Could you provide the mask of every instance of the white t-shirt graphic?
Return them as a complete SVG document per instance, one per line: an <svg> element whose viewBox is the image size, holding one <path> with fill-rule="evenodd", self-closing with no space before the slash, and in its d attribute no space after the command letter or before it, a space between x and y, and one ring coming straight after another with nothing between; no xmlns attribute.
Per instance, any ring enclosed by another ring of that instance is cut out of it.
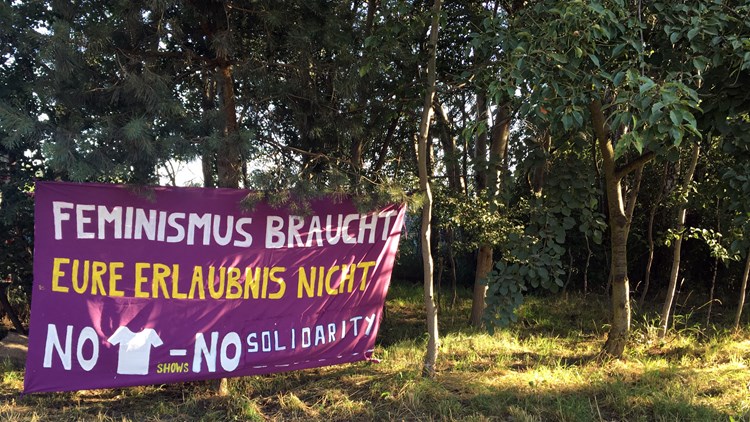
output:
<svg viewBox="0 0 750 422"><path fill-rule="evenodd" d="M138 333L133 332L125 326L120 326L108 340L108 342L114 345L119 344L118 363L117 373L125 375L144 375L148 374L151 347L156 347L161 346L163 342L154 329L148 328Z"/></svg>

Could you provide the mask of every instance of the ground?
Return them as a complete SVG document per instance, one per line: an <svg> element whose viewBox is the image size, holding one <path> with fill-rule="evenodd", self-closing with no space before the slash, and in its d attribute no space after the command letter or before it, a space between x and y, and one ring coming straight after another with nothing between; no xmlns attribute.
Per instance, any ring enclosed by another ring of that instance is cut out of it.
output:
<svg viewBox="0 0 750 422"><path fill-rule="evenodd" d="M464 292L456 308L443 304L440 314L441 344L436 376L431 380L420 375L425 348L423 299L419 287L392 285L375 355L382 363L356 363L270 375L229 379L229 395L218 395L215 383L203 382L70 392L21 395L24 374L22 364L0 359L0 421L219 421L360 421L383 420L450 421L750 421L750 329L727 330L725 320L707 329L697 307L678 310L675 324L664 341L656 338L658 316L652 311L637 310L628 349L622 359L609 359L600 355L608 327L608 297L592 295L530 297L518 312L520 322L491 334L468 326L470 291ZM12 333L1 341L3 356L23 357L25 337Z"/></svg>
<svg viewBox="0 0 750 422"><path fill-rule="evenodd" d="M0 341L0 361L8 361L15 366L23 366L25 363L28 344L28 337L17 333L13 331L9 331Z"/></svg>

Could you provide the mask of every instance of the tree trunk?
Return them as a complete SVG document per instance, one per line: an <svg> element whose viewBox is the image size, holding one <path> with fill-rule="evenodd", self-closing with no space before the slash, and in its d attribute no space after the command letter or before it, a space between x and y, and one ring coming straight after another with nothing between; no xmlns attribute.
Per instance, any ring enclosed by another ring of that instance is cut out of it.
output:
<svg viewBox="0 0 750 422"><path fill-rule="evenodd" d="M511 112L507 103L498 106L496 112L491 133L491 139L489 163L488 174L488 192L491 205L496 205L498 199L501 191L504 176L507 172L507 153L510 129Z"/></svg>
<svg viewBox="0 0 750 422"><path fill-rule="evenodd" d="M490 212L496 212L502 182L502 178L505 173L505 168L510 126L510 111L506 102L498 107L491 133L490 158L485 170L484 167L476 170L487 171L483 177L477 176L477 190L481 192L480 185L486 183L486 194L490 207ZM472 303L471 318L471 324L476 327L482 326L482 318L486 304L485 302L487 287L485 280L492 269L493 263L493 249L491 244L481 244L477 254L477 261ZM487 142L478 140L478 145ZM480 117L483 115L480 110Z"/></svg>
<svg viewBox="0 0 750 422"><path fill-rule="evenodd" d="M20 334L26 335L27 332L20 320L11 306L8 300L7 295L7 288L10 287L11 283L4 282L0 281L0 308L4 310L7 316L9 317L15 328Z"/></svg>
<svg viewBox="0 0 750 422"><path fill-rule="evenodd" d="M223 138L221 142L221 147L217 159L218 183L219 187L238 188L242 174L242 155L240 146L239 129L236 114L236 104L234 92L234 87L233 72L231 64L225 63L219 69L219 82L224 123Z"/></svg>
<svg viewBox="0 0 750 422"><path fill-rule="evenodd" d="M647 231L647 235L649 246L649 255L644 277L644 286L639 298L638 306L642 307L645 301L650 285L651 272L655 250L655 243L653 239L653 226L657 210L667 192L667 179L669 171L669 164L664 164L664 171L659 192L653 202L649 212L649 221Z"/></svg>
<svg viewBox="0 0 750 422"><path fill-rule="evenodd" d="M614 149L605 120L600 101L594 99L590 106L593 124L603 162L609 217L609 224L611 235L611 262L610 269L612 319L611 328L604 348L605 352L615 357L622 356L629 336L631 317L629 286L627 271L627 234L629 222L627 218L623 199L621 181L616 172Z"/></svg>
<svg viewBox="0 0 750 422"><path fill-rule="evenodd" d="M737 331L739 328L741 316L743 309L745 300L747 283L750 275L750 250L748 250L746 260L745 267L742 279L740 294L740 298L736 315L735 320L734 327Z"/></svg>
<svg viewBox="0 0 750 422"><path fill-rule="evenodd" d="M528 178L529 184L535 196L540 197L542 196L548 161L546 158L543 162L535 164L530 171ZM545 129L543 133L539 138L538 144L545 154L550 150L551 144L551 136L549 129Z"/></svg>
<svg viewBox="0 0 750 422"><path fill-rule="evenodd" d="M240 146L239 131L236 113L236 105L234 91L234 83L231 65L227 63L219 68L219 82L224 123L223 137L216 161L218 177L218 186L225 188L238 188L242 174L243 164ZM218 390L220 395L229 395L228 382L226 378L219 379Z"/></svg>
<svg viewBox="0 0 750 422"><path fill-rule="evenodd" d="M585 296L588 292L588 272L590 265L590 261L593 254L590 245L589 240L587 235L584 236L586 243L587 255L586 262L583 274L583 290Z"/></svg>
<svg viewBox="0 0 750 422"><path fill-rule="evenodd" d="M444 159L449 189L452 194L459 195L464 191L464 181L461 172L459 161L459 155L455 136L454 135L455 131L454 126L451 122L449 117L443 106L436 101L435 107L436 115L440 123L440 134L439 138L443 147L444 155Z"/></svg>
<svg viewBox="0 0 750 422"><path fill-rule="evenodd" d="M202 156L201 156L203 180L203 186L209 188L216 187L215 179L216 177L216 158L215 151L211 148L207 139L215 129L212 124L204 121L203 134L204 138L202 148ZM203 88L201 101L201 105L204 116L209 116L215 110L216 86L216 81L214 76L209 72L203 81Z"/></svg>
<svg viewBox="0 0 750 422"><path fill-rule="evenodd" d="M433 264L430 243L432 208L432 195L427 164L429 128L433 113L432 106L436 88L436 56L441 0L435 0L432 9L432 18L429 43L429 59L427 69L428 82L419 130L417 154L420 187L425 196L422 212L421 233L421 239L424 281L424 301L426 313L428 337L428 343L423 368L423 376L434 377L439 345L437 310L434 294L433 275Z"/></svg>
<svg viewBox="0 0 750 422"><path fill-rule="evenodd" d="M476 327L482 326L482 317L485 305L485 299L487 287L483 282L492 266L492 247L486 244L481 244L478 250L474 285L473 290L471 317L471 324ZM475 184L477 193L481 195L487 187L487 144L488 138L486 129L483 129L476 137L474 148L474 154ZM483 92L477 93L476 115L480 126L488 123L486 96Z"/></svg>
<svg viewBox="0 0 750 422"><path fill-rule="evenodd" d="M229 62L219 65L219 80L221 107L224 120L223 137L216 161L219 187L228 188L239 188L243 167L243 162L240 144L239 127L237 119L233 72L232 66ZM219 379L218 390L220 395L229 395L228 382L226 378Z"/></svg>
<svg viewBox="0 0 750 422"><path fill-rule="evenodd" d="M712 277L708 305L706 317L706 326L710 325L710 321L712 310L712 306L714 301L715 289L717 275L719 262L719 258L717 256L714 260L714 264Z"/></svg>
<svg viewBox="0 0 750 422"><path fill-rule="evenodd" d="M493 250L491 246L483 243L479 248L477 254L476 272L473 290L471 317L471 325L475 327L482 327L482 318L485 307L485 301L487 286L484 280L489 274L492 268L493 262Z"/></svg>
<svg viewBox="0 0 750 422"><path fill-rule="evenodd" d="M379 153L376 163L373 167L372 172L374 175L380 172L385 162L390 144L394 137L395 132L397 128L399 120L401 116L401 110L400 107L396 114L391 120L389 127L384 138L380 143L381 147Z"/></svg>
<svg viewBox="0 0 750 422"><path fill-rule="evenodd" d="M435 110L437 119L439 123L440 134L439 138L443 147L444 155L443 159L445 164L449 192L456 197L460 197L465 195L465 180L463 177L459 160L459 154L456 141L455 128L442 104L436 99L433 105ZM446 252L451 271L450 271L452 296L449 308L453 308L457 301L457 283L454 252L452 246L454 239L454 234L451 228L447 227L445 231Z"/></svg>
<svg viewBox="0 0 750 422"><path fill-rule="evenodd" d="M699 145L696 141L694 145L690 164L684 178L682 189L680 193L682 202L678 208L676 230L677 236L673 242L673 259L668 290L663 307L661 317L661 325L658 334L660 339L665 337L668 327L668 323L676 289L679 272L681 256L681 247L686 216L687 202L690 187L698 160L700 149Z"/></svg>
<svg viewBox="0 0 750 422"><path fill-rule="evenodd" d="M648 292L650 283L651 272L654 256L655 244L653 238L653 227L658 203L656 202L651 206L647 231L647 237L649 248L649 253L644 278L644 285L638 303L639 307L642 307Z"/></svg>
<svg viewBox="0 0 750 422"><path fill-rule="evenodd" d="M710 320L714 298L716 281L718 269L719 262L719 258L717 254L714 260L714 265L711 284L708 306L706 318L706 326L710 325ZM717 227L716 231L720 233L721 231L720 206L720 198L717 198L716 207L716 211Z"/></svg>
<svg viewBox="0 0 750 422"><path fill-rule="evenodd" d="M480 125L485 124L477 135L474 147L474 159L475 183L478 193L487 188L487 154L488 130L486 126L488 124L487 103L486 95L482 92L477 92L476 111L477 120Z"/></svg>
<svg viewBox="0 0 750 422"><path fill-rule="evenodd" d="M607 353L615 357L621 357L624 351L630 331L631 315L629 296L629 282L627 274L627 239L624 218L621 219L619 215L615 215L615 221L610 221L612 261L610 271L612 275L611 280L612 325L604 348ZM610 207L610 215L614 214Z"/></svg>
<svg viewBox="0 0 750 422"><path fill-rule="evenodd" d="M455 256L452 245L454 240L453 230L449 227L447 230L447 240L448 238L447 252L451 269L451 284L452 296L449 308L453 309L457 303L458 299L456 265Z"/></svg>

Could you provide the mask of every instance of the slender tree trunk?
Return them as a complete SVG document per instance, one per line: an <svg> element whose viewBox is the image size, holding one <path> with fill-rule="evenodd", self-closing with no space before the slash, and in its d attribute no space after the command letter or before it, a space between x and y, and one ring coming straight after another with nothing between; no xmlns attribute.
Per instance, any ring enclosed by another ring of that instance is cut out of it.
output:
<svg viewBox="0 0 750 422"><path fill-rule="evenodd" d="M432 105L436 89L436 56L441 0L435 0L432 9L432 18L429 43L429 59L427 69L428 82L425 95L417 145L417 153L420 187L425 196L422 212L421 235L422 254L424 278L424 301L426 313L428 337L428 343L423 368L423 376L434 377L439 345L437 310L435 302L433 279L433 263L430 245L430 240L432 209L432 195L427 164L429 129L433 113Z"/></svg>
<svg viewBox="0 0 750 422"><path fill-rule="evenodd" d="M627 231L629 223L626 214L622 191L621 180L617 175L614 150L605 121L600 101L594 100L590 106L593 124L602 157L605 176L605 184L608 204L611 245L611 264L610 269L611 291L612 321L611 328L604 349L606 353L616 357L622 356L627 343L630 330L631 314L629 283L627 272Z"/></svg>
<svg viewBox="0 0 750 422"><path fill-rule="evenodd" d="M384 138L381 143L381 147L379 153L376 163L373 167L372 172L373 174L377 174L382 168L385 162L390 145L394 137L395 131L396 131L401 114L401 110L399 109L396 115L392 118L388 129Z"/></svg>
<svg viewBox="0 0 750 422"><path fill-rule="evenodd" d="M750 250L748 250L745 265L742 281L740 293L740 298L736 315L735 320L734 326L735 330L739 330L741 316L743 309L745 300L746 292L747 285L750 274Z"/></svg>
<svg viewBox="0 0 750 422"><path fill-rule="evenodd" d="M583 291L585 296L588 292L588 272L590 264L590 260L592 256L592 252L590 246L589 240L587 235L584 235L586 243L587 255L586 262L584 270L583 279Z"/></svg>
<svg viewBox="0 0 750 422"><path fill-rule="evenodd" d="M626 210L626 216L628 223L626 227L626 238L629 237L629 231L631 227L632 217L633 217L642 180L644 164L636 167L634 180L633 185L629 192Z"/></svg>
<svg viewBox="0 0 750 422"><path fill-rule="evenodd" d="M657 210L663 199L667 189L667 180L669 168L669 165L665 164L664 169L664 174L661 181L659 192L652 204L649 213L649 221L647 231L647 237L649 245L649 254L645 271L644 280L644 286L639 298L638 306L642 307L645 301L650 285L651 272L655 250L655 243L653 239L653 227Z"/></svg>
<svg viewBox="0 0 750 422"><path fill-rule="evenodd" d="M712 310L713 300L714 302L715 287L717 275L719 262L719 258L717 256L714 260L714 263L711 283L709 299L706 317L706 326L710 325L710 321Z"/></svg>
<svg viewBox="0 0 750 422"><path fill-rule="evenodd" d="M436 279L434 283L436 286L436 291L435 293L436 297L437 309L438 313L442 312L442 303L443 299L442 294L442 277L444 269L445 261L444 257L440 254L437 259L437 262L435 271L436 275Z"/></svg>
<svg viewBox="0 0 750 422"><path fill-rule="evenodd" d="M644 278L644 285L638 303L639 307L642 307L648 292L650 284L651 271L654 257L655 245L653 238L653 228L657 207L657 203L655 202L650 209L648 226L647 231L647 237L649 248L649 252Z"/></svg>
<svg viewBox="0 0 750 422"><path fill-rule="evenodd" d="M706 320L706 326L710 325L710 320L714 298L716 281L718 269L719 262L719 258L717 255L714 260L714 265L711 284L708 307L707 311ZM717 232L721 233L720 207L720 198L717 197L716 206Z"/></svg>
<svg viewBox="0 0 750 422"><path fill-rule="evenodd" d="M447 229L448 239L447 252L450 264L451 270L451 284L452 296L449 308L452 309L454 308L458 300L457 285L457 281L456 266L455 255L452 246L454 237L453 230L450 228Z"/></svg>
<svg viewBox="0 0 750 422"><path fill-rule="evenodd" d="M680 266L682 241L685 224L687 205L687 199L689 192L689 188L693 178L700 151L699 143L695 143L693 149L691 160L687 172L684 177L683 184L680 194L682 202L678 209L676 230L677 236L673 242L673 259L668 290L663 307L661 317L661 325L658 334L659 338L664 338L667 332L669 319L676 289Z"/></svg>
<svg viewBox="0 0 750 422"><path fill-rule="evenodd" d="M488 118L486 94L481 91L477 93L476 106L476 113L477 121L485 125L481 132L477 134L474 149L474 157L475 183L478 193L487 188L487 154L488 132Z"/></svg>
<svg viewBox="0 0 750 422"><path fill-rule="evenodd" d="M485 299L487 287L483 282L492 267L492 249L490 245L484 244L479 246L477 254L477 259L472 301L471 322L473 326L478 327L482 325L482 317L485 305ZM483 130L476 137L474 148L475 172L475 183L478 194L482 195L487 187L487 140L488 142L487 130ZM488 124L487 106L486 97L483 92L478 92L477 97L476 112L478 121L482 124Z"/></svg>

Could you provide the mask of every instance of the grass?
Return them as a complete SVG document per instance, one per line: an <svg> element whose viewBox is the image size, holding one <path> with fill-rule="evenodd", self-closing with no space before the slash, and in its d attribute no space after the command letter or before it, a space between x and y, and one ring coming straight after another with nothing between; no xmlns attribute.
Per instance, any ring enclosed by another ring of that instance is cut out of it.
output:
<svg viewBox="0 0 750 422"><path fill-rule="evenodd" d="M530 298L520 311L518 324L490 335L466 326L470 303L464 298L455 309L441 309L441 343L437 376L431 380L419 376L425 343L420 289L398 285L391 290L375 356L381 359L381 364L358 363L265 376L231 379L229 396L218 396L209 382L21 396L23 371L0 361L0 420L16 421L81 420L105 421L190 420L200 421L331 420L602 421L750 421L750 333L682 329L664 341L657 341L653 324L647 318L635 319L633 340L623 359L611 360L598 355L605 339L607 301L597 296Z"/></svg>

